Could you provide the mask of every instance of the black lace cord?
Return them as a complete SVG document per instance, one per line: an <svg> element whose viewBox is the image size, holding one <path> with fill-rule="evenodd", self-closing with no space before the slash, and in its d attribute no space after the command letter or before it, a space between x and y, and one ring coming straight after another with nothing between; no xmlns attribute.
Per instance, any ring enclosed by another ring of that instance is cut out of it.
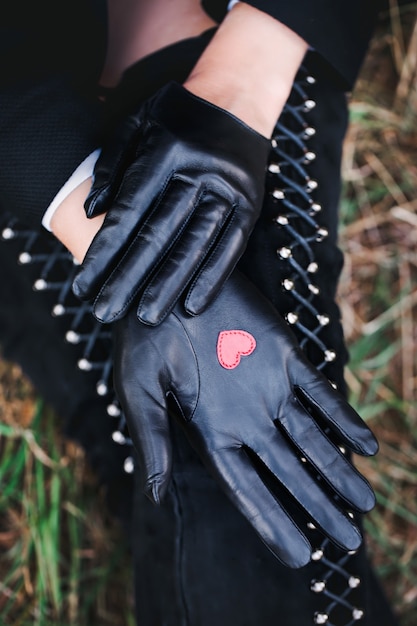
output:
<svg viewBox="0 0 417 626"><path fill-rule="evenodd" d="M332 560L325 556L326 549L329 545L327 538L313 554L313 560L320 561L324 569L320 579L313 579L310 584L310 588L313 593L320 595L325 599L325 608L315 613L314 618L314 624L326 624L329 626L334 626L331 620L332 613L342 606L345 609L346 619L344 626L351 626L361 620L364 616L364 611L353 604L350 598L354 591L360 587L361 581L359 577L351 573L347 568L350 564L351 558L356 552L342 553L338 559ZM337 594L333 592L330 587L331 579L336 576L341 577L344 581L346 586L342 592ZM337 626L341 626L339 620Z"/></svg>
<svg viewBox="0 0 417 626"><path fill-rule="evenodd" d="M293 299L293 308L284 315L289 325L296 329L300 347L306 352L312 343L321 357L312 364L326 374L326 366L337 358L335 350L320 337L323 330L331 321L327 313L319 310L317 300L321 292L311 279L319 269L313 246L325 240L328 234L319 221L321 207L314 199L314 194L319 184L309 176L307 169L316 156L307 146L308 141L317 131L307 122L308 114L316 104L308 95L308 87L316 82L302 67L294 84L293 90L273 133L268 171L267 186L268 200L276 206L278 212L273 219L274 228L281 228L287 243L276 251L280 260L287 265L287 272L282 281L282 288ZM313 524L308 524L309 532L316 533L319 546L313 553L313 562L317 562L320 579L312 579L310 587L312 592L321 596L323 608L312 616L313 623L332 625L332 616L343 607L344 617L338 616L337 626L350 626L363 619L364 611L355 604L351 594L362 584L358 577L349 572L349 566L354 564L353 558L354 552L349 553L338 551L338 557L330 558L329 541L316 531ZM332 588L332 581L336 576L343 581L344 589L337 594Z"/></svg>
<svg viewBox="0 0 417 626"><path fill-rule="evenodd" d="M319 311L314 301L320 290L312 281L312 276L318 269L312 245L324 240L329 233L316 221L322 207L313 201L312 194L318 186L318 182L311 179L305 167L315 159L315 154L307 148L306 142L315 134L315 130L306 122L306 117L315 104L307 95L306 88L315 82L302 68L286 106L273 134L269 171L270 196L280 210L279 214L274 217L275 226L284 230L288 243L277 251L279 258L288 263L288 273L282 282L283 289L291 295L294 301L294 308L286 314L286 321L298 331L301 349L308 350L309 343L313 343L324 358L314 364L319 370L324 370L327 364L335 359L337 355L334 350L326 346L319 336L323 328L330 323L329 317ZM300 321L301 313L309 313L311 320L310 327Z"/></svg>
<svg viewBox="0 0 417 626"><path fill-rule="evenodd" d="M80 370L87 372L97 372L96 391L99 396L107 396L107 416L116 421L112 437L115 444L126 446L127 454L124 461L124 468L127 473L133 472L134 467L132 442L129 436L125 418L114 391L112 381L111 332L108 327L97 322L91 314L91 305L76 299L72 292L72 283L78 269L77 264L71 255L59 241L49 238L36 229L30 230L23 226L14 218L10 218L2 231L2 241L18 239L23 247L17 258L20 265L37 265L38 278L33 282L33 289L38 292L56 292L56 302L51 311L53 317L67 317L68 329L65 333L65 340L74 346L78 353L77 365Z"/></svg>
<svg viewBox="0 0 417 626"><path fill-rule="evenodd" d="M273 134L267 182L267 196L280 211L273 219L274 227L283 229L288 243L277 251L278 258L287 263L288 272L282 283L283 289L292 296L294 307L286 313L286 321L297 330L301 348L306 351L312 343L323 357L313 364L325 373L326 365L338 357L335 352L319 335L330 322L329 316L319 311L315 302L320 292L311 279L318 267L312 245L324 240L328 232L318 224L321 207L312 197L319 184L309 176L306 167L315 159L315 154L308 150L306 143L317 131L308 123L306 117L316 104L308 95L308 87L316 81L301 67L288 101ZM77 301L72 293L71 286L77 267L68 251L56 240L48 241L48 251L36 252L40 233L21 226L15 218L11 218L2 232L3 240L19 238L24 246L18 260L23 264L35 263L39 265L39 276L33 287L38 291L55 291L58 297L51 313L55 316L67 316L69 325L65 338L81 352L77 367L85 371L97 370L96 394L108 397L107 413L115 422L116 426L112 437L116 444L125 446L128 451L124 464L125 472L134 472L133 449L125 418L112 386L111 332L92 318L90 305ZM317 533L319 546L313 553L312 560L320 566L320 577L311 580L310 590L326 600L324 608L312 616L312 623L332 625L332 615L341 607L347 611L345 626L352 626L362 619L364 612L350 601L351 593L360 586L360 579L348 571L354 552L348 553L338 551L338 558L330 558L329 541L316 531L311 523L307 525L311 533ZM335 593L331 588L331 582L336 575L347 584L343 592ZM56 273L58 267L60 271L60 280L48 280L49 276ZM342 626L339 620L337 626Z"/></svg>

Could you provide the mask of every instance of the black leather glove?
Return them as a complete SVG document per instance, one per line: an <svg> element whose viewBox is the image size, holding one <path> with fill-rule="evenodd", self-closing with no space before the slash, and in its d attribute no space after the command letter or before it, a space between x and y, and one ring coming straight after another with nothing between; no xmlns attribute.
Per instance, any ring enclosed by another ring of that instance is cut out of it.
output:
<svg viewBox="0 0 417 626"><path fill-rule="evenodd" d="M142 106L137 114L130 117L114 144L103 152L96 166L94 183L86 204L87 215L91 217L109 209L104 224L92 243L74 283L74 293L82 299L94 300L93 312L99 321L111 322L123 316L139 291L138 318L145 323L155 326L164 319L184 291L186 310L191 314L199 314L215 296L241 256L260 211L264 193L264 182L270 142L228 113L193 95L177 83L170 83Z"/></svg>
<svg viewBox="0 0 417 626"><path fill-rule="evenodd" d="M349 404L306 359L300 350L292 333L271 305L244 276L235 271L214 302L200 316L190 317L179 303L162 325L152 327L139 323L133 311L115 324L115 385L141 465L145 491L153 501L159 502L166 490L170 477L172 455L168 413L171 408L183 427L190 442L230 499L246 517L264 542L282 562L292 567L299 567L310 561L311 547L291 512L295 501L302 507L304 523L311 521L337 545L348 550L357 549L361 542L360 533L353 520L347 513L351 510L366 512L374 506L374 495L370 486L339 449L342 445L361 455L371 455L377 452L377 442L369 429Z"/></svg>

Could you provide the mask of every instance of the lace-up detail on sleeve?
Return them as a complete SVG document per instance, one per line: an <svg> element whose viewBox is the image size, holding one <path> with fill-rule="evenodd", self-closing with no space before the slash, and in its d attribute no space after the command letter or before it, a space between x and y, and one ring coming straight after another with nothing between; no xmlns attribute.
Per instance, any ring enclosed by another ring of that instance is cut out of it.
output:
<svg viewBox="0 0 417 626"><path fill-rule="evenodd" d="M65 318L67 329L61 339L74 346L78 368L82 371L96 373L96 393L107 401L107 414L102 418L114 420L114 429L112 437L115 444L125 446L126 454L124 461L124 470L128 473L132 473L134 468L132 443L128 433L124 416L114 391L112 379L112 335L109 327L96 321L91 312L91 307L88 303L80 302L72 293L71 286L78 267L77 263L63 245L52 236L36 229L29 229L14 218L8 218L1 231L2 242L19 240L21 251L18 255L17 261L21 266L35 266L37 277L33 283L33 288L42 298L42 293L54 293L55 303L51 310L51 316Z"/></svg>

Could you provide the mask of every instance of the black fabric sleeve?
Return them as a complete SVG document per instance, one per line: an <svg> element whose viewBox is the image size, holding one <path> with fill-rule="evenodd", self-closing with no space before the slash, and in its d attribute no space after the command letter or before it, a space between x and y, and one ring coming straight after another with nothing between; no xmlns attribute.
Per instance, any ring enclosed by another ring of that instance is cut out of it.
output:
<svg viewBox="0 0 417 626"><path fill-rule="evenodd" d="M0 38L0 210L12 212L29 225L39 225L45 211L56 194L77 166L99 143L100 115L101 107L93 92L100 70L105 48L105 5L95 12L85 0L74 0L69 7L50 0L22 0L18 3L4 3L1 13Z"/></svg>
<svg viewBox="0 0 417 626"><path fill-rule="evenodd" d="M385 4L384 0L245 0L246 3L272 16L287 26L302 37L328 64L335 71L335 75L344 89L349 90L353 87L375 26L377 17L379 12ZM209 14L219 20L224 16L228 4L227 0L203 0L203 5Z"/></svg>
<svg viewBox="0 0 417 626"><path fill-rule="evenodd" d="M44 213L56 194L82 160L97 147L98 141L100 112L99 104L76 93L70 84L62 77L52 78L35 84L24 83L10 86L0 92L1 103L0 120L0 206L2 210L12 212L29 225L39 225Z"/></svg>

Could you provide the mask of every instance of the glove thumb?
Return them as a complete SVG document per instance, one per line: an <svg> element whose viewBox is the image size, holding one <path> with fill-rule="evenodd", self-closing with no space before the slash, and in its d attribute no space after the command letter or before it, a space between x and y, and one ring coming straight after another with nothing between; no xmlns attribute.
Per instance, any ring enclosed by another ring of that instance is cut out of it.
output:
<svg viewBox="0 0 417 626"><path fill-rule="evenodd" d="M122 350L122 355L118 354L116 341L116 357L114 371L114 386L123 411L125 416L130 436L137 453L141 478L144 492L153 503L159 504L166 493L171 475L172 461L172 446L166 396L156 374L148 377L144 372L140 373L138 365L138 353L141 345L135 344L126 350ZM156 372L148 362L151 372ZM138 324L134 315L134 324Z"/></svg>
<svg viewBox="0 0 417 626"><path fill-rule="evenodd" d="M131 438L137 451L144 493L155 504L160 504L166 493L170 481L172 464L172 447L169 422L166 407L154 398L150 396L144 398L137 410L133 407L131 400L128 406L125 398L121 402L125 412Z"/></svg>
<svg viewBox="0 0 417 626"><path fill-rule="evenodd" d="M135 157L141 125L140 119L131 115L117 130L103 148L94 168L93 181L90 191L84 203L84 208L88 218L92 218L107 211L114 200L117 194L125 172Z"/></svg>

